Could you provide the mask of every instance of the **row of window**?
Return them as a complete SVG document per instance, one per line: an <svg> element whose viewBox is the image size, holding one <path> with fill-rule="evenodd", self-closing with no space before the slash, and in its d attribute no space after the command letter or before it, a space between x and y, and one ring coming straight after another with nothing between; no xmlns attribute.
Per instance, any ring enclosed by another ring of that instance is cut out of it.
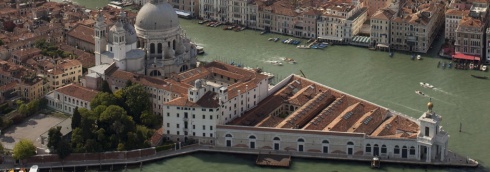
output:
<svg viewBox="0 0 490 172"><path fill-rule="evenodd" d="M213 133L209 133L209 135L205 134L207 133L202 133L202 137L208 137L206 136L213 137ZM192 136L196 136L196 133L194 132L192 132ZM167 130L167 134L169 134L172 132L169 130ZM188 134L188 132L184 132L184 135L187 136ZM178 134L176 135L180 135L180 131L175 132Z"/></svg>
<svg viewBox="0 0 490 172"><path fill-rule="evenodd" d="M206 130L206 125L202 125L202 130ZM167 128L170 128L171 124L169 123L167 123ZM213 126L209 126L209 130L213 131L211 130L213 130ZM176 128L180 128L180 124L176 124ZM192 125L192 129L196 129L196 125ZM184 128L187 128L187 122L184 126Z"/></svg>

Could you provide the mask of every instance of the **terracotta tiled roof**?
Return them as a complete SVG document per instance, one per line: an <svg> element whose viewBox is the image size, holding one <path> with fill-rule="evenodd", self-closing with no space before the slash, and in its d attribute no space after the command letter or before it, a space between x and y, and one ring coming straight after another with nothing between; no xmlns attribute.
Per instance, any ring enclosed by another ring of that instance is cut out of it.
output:
<svg viewBox="0 0 490 172"><path fill-rule="evenodd" d="M84 100L90 102L98 93L98 91L94 90L74 84L70 84L59 88L54 91L67 95Z"/></svg>
<svg viewBox="0 0 490 172"><path fill-rule="evenodd" d="M158 146L162 141L164 130L163 132L163 127L161 128L154 132L154 133L150 139L151 145L154 146Z"/></svg>
<svg viewBox="0 0 490 172"><path fill-rule="evenodd" d="M389 20L395 15L395 11L394 11L390 9L381 9L377 11L376 12L371 18L372 19L385 20Z"/></svg>
<svg viewBox="0 0 490 172"><path fill-rule="evenodd" d="M0 86L0 91L3 91L1 92L9 90L14 89L17 87L18 82L14 81L14 82L7 83L7 84Z"/></svg>
<svg viewBox="0 0 490 172"><path fill-rule="evenodd" d="M79 24L76 26L71 30L67 33L68 35L86 42L93 44L95 44L95 41L93 37L94 31L94 29L90 27L88 27L84 25Z"/></svg>
<svg viewBox="0 0 490 172"><path fill-rule="evenodd" d="M195 103L190 101L185 97L180 97L172 100L166 103L165 104L165 105L176 106L195 107L215 108L219 107L219 101L215 92L208 91L196 102Z"/></svg>

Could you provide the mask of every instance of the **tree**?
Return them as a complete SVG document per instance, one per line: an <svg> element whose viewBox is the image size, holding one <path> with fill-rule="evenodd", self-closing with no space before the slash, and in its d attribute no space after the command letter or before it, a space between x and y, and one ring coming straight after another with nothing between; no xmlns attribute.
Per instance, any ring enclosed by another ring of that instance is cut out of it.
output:
<svg viewBox="0 0 490 172"><path fill-rule="evenodd" d="M4 147L2 143L0 143L0 154L4 154L5 152L5 151Z"/></svg>
<svg viewBox="0 0 490 172"><path fill-rule="evenodd" d="M16 144L15 145L13 151L13 158L17 159L18 160L22 160L30 157L36 154L36 148L31 141L26 139L22 139Z"/></svg>
<svg viewBox="0 0 490 172"><path fill-rule="evenodd" d="M81 122L81 116L79 110L78 112L78 107L75 107L72 117L72 121L71 126L72 130L79 127Z"/></svg>
<svg viewBox="0 0 490 172"><path fill-rule="evenodd" d="M108 93L112 94L112 90L111 90L109 85L107 81L105 79L102 83L102 92Z"/></svg>
<svg viewBox="0 0 490 172"><path fill-rule="evenodd" d="M157 128L161 127L160 123L160 119L159 116L149 112L147 109L145 112L144 110L140 117L141 123L142 124L148 127L153 128Z"/></svg>
<svg viewBox="0 0 490 172"><path fill-rule="evenodd" d="M100 92L102 93L99 93L94 97L90 103L90 107L93 109L95 109L97 106L102 105L108 106L112 105L116 105L117 103L117 101L115 97L112 93Z"/></svg>
<svg viewBox="0 0 490 172"><path fill-rule="evenodd" d="M57 126L59 127L49 129L48 134L48 147L53 149L57 151L58 149L59 142L62 140L61 126Z"/></svg>
<svg viewBox="0 0 490 172"><path fill-rule="evenodd" d="M21 115L26 116L27 116L29 112L28 108L26 104L21 104L18 109L18 111Z"/></svg>
<svg viewBox="0 0 490 172"><path fill-rule="evenodd" d="M63 140L61 140L58 144L58 149L56 150L58 155L60 159L64 159L66 157L71 154L72 150L68 142L69 141Z"/></svg>
<svg viewBox="0 0 490 172"><path fill-rule="evenodd" d="M126 88L132 86L133 84L131 80L127 80L126 84Z"/></svg>
<svg viewBox="0 0 490 172"><path fill-rule="evenodd" d="M136 122L140 122L140 115L146 110L150 110L151 112L151 102L148 94L144 88L144 87L138 84L133 84L132 86L125 88L123 92L123 96L125 99L125 103L128 108L128 112L133 118Z"/></svg>

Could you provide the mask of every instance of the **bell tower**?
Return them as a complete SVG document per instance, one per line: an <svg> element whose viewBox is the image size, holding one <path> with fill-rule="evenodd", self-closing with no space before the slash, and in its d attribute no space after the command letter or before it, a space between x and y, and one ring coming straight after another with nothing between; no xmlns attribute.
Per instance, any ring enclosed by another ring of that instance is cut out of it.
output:
<svg viewBox="0 0 490 172"><path fill-rule="evenodd" d="M115 28L111 30L113 38L113 48L114 58L116 61L117 66L122 70L126 70L126 44L125 31L123 27L122 23L119 19L113 27Z"/></svg>
<svg viewBox="0 0 490 172"><path fill-rule="evenodd" d="M100 65L101 63L101 54L105 52L106 50L107 43L106 34L106 30L107 26L105 23L105 19L101 12L99 11L97 15L96 23L94 27L95 37L94 35L95 43L95 47L94 51L95 55L95 65Z"/></svg>

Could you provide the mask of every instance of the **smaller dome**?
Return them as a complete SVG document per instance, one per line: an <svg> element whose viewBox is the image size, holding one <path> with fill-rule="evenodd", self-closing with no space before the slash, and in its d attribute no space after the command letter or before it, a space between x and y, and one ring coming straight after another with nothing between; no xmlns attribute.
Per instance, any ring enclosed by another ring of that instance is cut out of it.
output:
<svg viewBox="0 0 490 172"><path fill-rule="evenodd" d="M427 103L427 106L429 110L432 110L434 106L432 102L431 101Z"/></svg>

